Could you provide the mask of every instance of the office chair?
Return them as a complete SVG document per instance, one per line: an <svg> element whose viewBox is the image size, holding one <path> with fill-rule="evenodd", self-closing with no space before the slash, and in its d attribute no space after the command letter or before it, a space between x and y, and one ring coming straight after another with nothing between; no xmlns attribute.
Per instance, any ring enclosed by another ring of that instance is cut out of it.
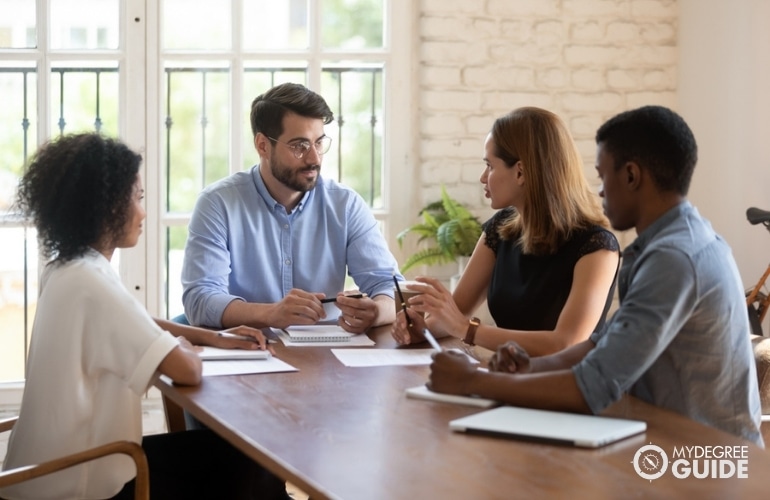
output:
<svg viewBox="0 0 770 500"><path fill-rule="evenodd" d="M129 441L117 441L34 465L25 466L0 472L0 487L8 486L19 483L55 472L105 456L118 453L130 456L135 463L137 471L135 486L135 500L149 500L149 472L147 460L143 450L139 444ZM19 417L0 420L0 432L10 431Z"/></svg>

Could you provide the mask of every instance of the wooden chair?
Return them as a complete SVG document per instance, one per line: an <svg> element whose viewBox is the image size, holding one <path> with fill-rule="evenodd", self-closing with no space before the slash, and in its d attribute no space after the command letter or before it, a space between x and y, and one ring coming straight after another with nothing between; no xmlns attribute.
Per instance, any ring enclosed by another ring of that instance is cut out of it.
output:
<svg viewBox="0 0 770 500"><path fill-rule="evenodd" d="M130 456L136 464L137 474L135 484L135 500L149 500L149 472L147 460L143 450L139 444L129 441L117 441L100 446L38 464L20 467L0 472L0 487L8 486L19 483L109 455L118 453ZM0 432L10 431L19 417L15 417L10 419L0 420Z"/></svg>

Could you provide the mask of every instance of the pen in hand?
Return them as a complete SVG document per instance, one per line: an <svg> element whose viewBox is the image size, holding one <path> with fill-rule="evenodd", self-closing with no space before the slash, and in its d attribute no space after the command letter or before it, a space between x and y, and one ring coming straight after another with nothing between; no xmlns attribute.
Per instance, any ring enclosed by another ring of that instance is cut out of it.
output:
<svg viewBox="0 0 770 500"><path fill-rule="evenodd" d="M335 297L320 299L321 304L322 303L332 303L337 301L337 297L335 296ZM366 294L364 293L355 293L357 294L352 294L346 295L344 296L351 298L362 298L366 296Z"/></svg>
<svg viewBox="0 0 770 500"><path fill-rule="evenodd" d="M413 322L407 311L406 303L402 293L397 279L395 275L393 275L393 278L395 285L397 291L401 302L402 309L404 313L407 323L408 327L413 327Z"/></svg>
<svg viewBox="0 0 770 500"><path fill-rule="evenodd" d="M426 328L422 331L425 337L432 347L437 351L441 352L442 350L441 346L439 344L435 338L430 331Z"/></svg>

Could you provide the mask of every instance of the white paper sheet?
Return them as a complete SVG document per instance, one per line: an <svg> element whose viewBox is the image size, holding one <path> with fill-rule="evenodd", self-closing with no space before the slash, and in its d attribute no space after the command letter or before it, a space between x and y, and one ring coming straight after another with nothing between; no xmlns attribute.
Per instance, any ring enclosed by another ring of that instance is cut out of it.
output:
<svg viewBox="0 0 770 500"><path fill-rule="evenodd" d="M236 375L265 373L282 372L298 371L298 369L279 359L273 356L269 359L261 360L211 360L203 362L203 376Z"/></svg>
<svg viewBox="0 0 770 500"><path fill-rule="evenodd" d="M407 365L427 365L431 363L432 359L431 355L437 351L430 349L331 349L332 353L346 366L357 367ZM473 364L479 364L478 360L464 353ZM451 349L460 352L459 350Z"/></svg>
<svg viewBox="0 0 770 500"><path fill-rule="evenodd" d="M230 349L223 349L204 345L198 353L202 360L242 360L246 359L257 360L264 360L272 358L270 352L266 350L252 350Z"/></svg>

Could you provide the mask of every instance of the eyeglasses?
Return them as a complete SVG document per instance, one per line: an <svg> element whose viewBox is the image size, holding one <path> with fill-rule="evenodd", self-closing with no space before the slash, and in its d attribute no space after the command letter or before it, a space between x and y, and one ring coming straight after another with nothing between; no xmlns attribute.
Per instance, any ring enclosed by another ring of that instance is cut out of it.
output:
<svg viewBox="0 0 770 500"><path fill-rule="evenodd" d="M281 141L271 137L265 136L272 141L286 145L292 152L296 159L303 159L310 150L312 144L306 140L301 140L289 143ZM324 155L330 149L332 141L331 137L325 136L316 141L312 146L314 147L318 155Z"/></svg>

